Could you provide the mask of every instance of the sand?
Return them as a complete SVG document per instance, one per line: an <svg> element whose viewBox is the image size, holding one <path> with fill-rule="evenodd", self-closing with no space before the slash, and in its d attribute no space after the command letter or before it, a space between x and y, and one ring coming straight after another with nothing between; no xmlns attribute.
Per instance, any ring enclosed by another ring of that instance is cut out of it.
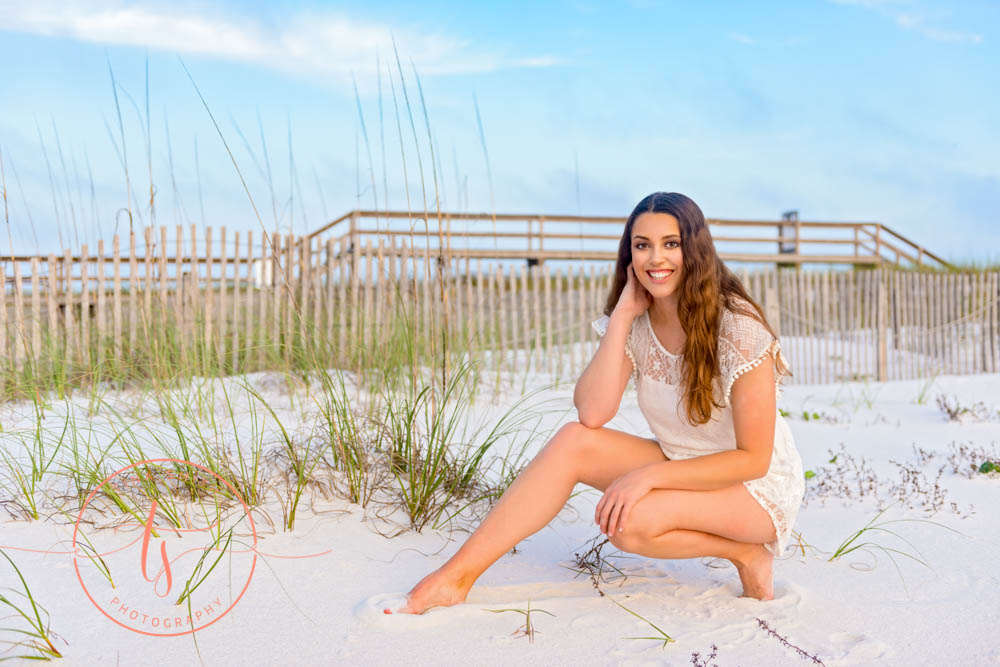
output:
<svg viewBox="0 0 1000 667"><path fill-rule="evenodd" d="M258 559L244 595L221 619L192 636L150 637L119 626L99 611L83 592L68 547L73 522L6 520L0 524L0 544L17 563L37 600L48 610L65 664L402 664L483 665L502 664L689 665L696 651L704 661L716 645L716 665L780 665L812 663L763 629L758 618L792 644L828 665L1000 665L998 578L1000 519L994 509L1000 494L1000 475L960 474L974 461L955 458L956 446L1000 448L1000 377L982 375L907 382L788 386L780 398L806 469L813 472L796 526L805 544L775 562L775 599L765 602L742 598L734 567L708 559L665 561L619 553L609 545L603 551L628 577L603 583L601 596L589 579L566 568L598 531L591 517L600 493L581 492L549 525L504 556L477 581L465 603L415 616L382 614L383 607L400 604L407 589L456 551L466 534L428 528L387 537L375 531L390 524L365 521L360 507L340 500L317 500L289 534L259 521ZM866 539L923 559L926 566L897 553L895 565L883 550L859 550L831 563L828 559L839 544L888 506L882 519L926 519L942 525L907 521L888 525L911 545L883 531ZM546 390L542 397L561 409L543 417L547 429L574 418L571 383ZM618 416L607 426L649 436L630 386ZM941 393L969 406L979 401L989 409L978 416L950 422L934 400ZM33 418L29 404L0 406L4 434L30 427ZM520 385L491 405L485 397L470 410L472 419L488 419L520 395ZM609 596L668 632L675 643L628 639L656 634L651 627L612 602ZM518 635L525 618L517 612L491 613L486 609L527 608L529 600L533 613L534 639ZM278 380L265 389L288 420L296 419ZM122 575L115 592L124 597L143 583L136 573ZM867 489L844 464L863 460L870 470ZM17 587L12 570L0 561L0 587ZM239 581L222 586L225 607L241 586ZM246 575L246 560L231 566L235 579ZM528 385L541 387L552 379L537 373ZM95 595L102 605L110 590Z"/></svg>

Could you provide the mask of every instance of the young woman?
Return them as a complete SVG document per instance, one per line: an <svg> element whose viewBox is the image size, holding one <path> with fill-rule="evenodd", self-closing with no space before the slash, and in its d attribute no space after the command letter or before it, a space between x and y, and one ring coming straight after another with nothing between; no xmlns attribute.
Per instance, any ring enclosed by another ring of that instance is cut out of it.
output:
<svg viewBox="0 0 1000 667"><path fill-rule="evenodd" d="M775 407L780 381L788 371L777 340L762 311L718 257L701 209L684 194L657 192L641 200L627 220L619 247L615 279L602 317L593 323L603 340L575 387L574 400L580 421L565 424L527 466L472 535L446 563L417 583L398 612L415 613L462 602L476 579L505 552L546 525L563 507L577 482L604 491L593 516L601 531L621 550L653 558L719 557L733 562L742 581L743 595L765 600L773 598L772 563L788 538L804 492L803 468L789 429ZM656 438L646 439L603 426L616 415L629 378L635 378L639 406Z"/></svg>

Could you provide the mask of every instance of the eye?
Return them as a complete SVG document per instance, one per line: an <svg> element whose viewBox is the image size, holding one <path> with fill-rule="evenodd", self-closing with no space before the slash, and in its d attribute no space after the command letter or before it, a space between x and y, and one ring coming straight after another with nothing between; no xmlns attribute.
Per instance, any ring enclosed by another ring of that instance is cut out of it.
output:
<svg viewBox="0 0 1000 667"><path fill-rule="evenodd" d="M635 246L635 248L639 249L640 248L646 244L643 242L637 242Z"/></svg>
<svg viewBox="0 0 1000 667"><path fill-rule="evenodd" d="M672 248L675 247L679 247L680 243L676 241L668 241L667 246Z"/></svg>

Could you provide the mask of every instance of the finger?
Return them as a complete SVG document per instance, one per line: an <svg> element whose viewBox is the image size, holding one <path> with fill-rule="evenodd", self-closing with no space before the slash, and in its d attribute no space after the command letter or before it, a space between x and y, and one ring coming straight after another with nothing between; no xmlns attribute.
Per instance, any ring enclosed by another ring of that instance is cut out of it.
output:
<svg viewBox="0 0 1000 667"><path fill-rule="evenodd" d="M609 500L602 509L598 523L602 533L607 533L608 518L615 501L613 500Z"/></svg>
<svg viewBox="0 0 1000 667"><path fill-rule="evenodd" d="M603 495L595 508L594 519L595 523L599 523L600 514L606 495Z"/></svg>
<svg viewBox="0 0 1000 667"><path fill-rule="evenodd" d="M618 525L618 532L624 532L630 515L633 507L633 503L629 503L622 510Z"/></svg>
<svg viewBox="0 0 1000 667"><path fill-rule="evenodd" d="M617 494L607 505L604 511L602 523L606 535L610 536L614 531L614 519L622 502L619 496Z"/></svg>
<svg viewBox="0 0 1000 667"><path fill-rule="evenodd" d="M609 529L608 533L609 537L617 531L619 516L626 501L618 501L610 514L608 527Z"/></svg>

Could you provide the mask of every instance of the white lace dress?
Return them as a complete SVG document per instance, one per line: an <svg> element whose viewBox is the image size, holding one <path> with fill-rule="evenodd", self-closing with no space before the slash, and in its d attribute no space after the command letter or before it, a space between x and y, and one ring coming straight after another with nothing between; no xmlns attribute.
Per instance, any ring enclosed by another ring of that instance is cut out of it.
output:
<svg viewBox="0 0 1000 667"><path fill-rule="evenodd" d="M636 385L638 404L662 450L669 459L685 459L735 449L736 443L730 396L732 385L739 376L761 363L768 355L781 356L779 343L756 318L724 309L720 326L719 359L721 374L715 381L716 396L721 398L722 408L715 408L710 422L694 426L686 418L681 385L682 357L666 350L654 334L647 311L635 319L626 343L626 352L634 364L633 378ZM774 445L769 470L764 477L743 482L749 492L767 512L774 524L777 540L765 545L776 557L782 555L800 506L804 492L804 479L801 461L788 426L780 414L776 414ZM591 324L601 337L606 333L610 317L604 316ZM776 373L775 396L779 396L781 376Z"/></svg>

